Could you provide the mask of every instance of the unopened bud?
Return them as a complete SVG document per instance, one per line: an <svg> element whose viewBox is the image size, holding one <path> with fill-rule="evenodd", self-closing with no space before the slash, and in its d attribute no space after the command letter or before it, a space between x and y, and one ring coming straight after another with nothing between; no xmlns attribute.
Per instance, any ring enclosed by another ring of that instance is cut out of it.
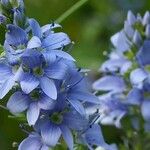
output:
<svg viewBox="0 0 150 150"><path fill-rule="evenodd" d="M150 23L150 13L147 11L144 16L143 19L142 23L144 26Z"/></svg>
<svg viewBox="0 0 150 150"><path fill-rule="evenodd" d="M132 25L136 22L136 18L132 12L133 11L128 11L127 17L127 21L128 21L130 25Z"/></svg>

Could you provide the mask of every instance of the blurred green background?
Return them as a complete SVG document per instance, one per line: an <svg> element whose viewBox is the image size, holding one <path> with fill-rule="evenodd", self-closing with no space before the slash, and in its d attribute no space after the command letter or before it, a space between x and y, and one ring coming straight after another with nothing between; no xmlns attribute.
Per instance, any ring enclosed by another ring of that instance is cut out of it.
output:
<svg viewBox="0 0 150 150"><path fill-rule="evenodd" d="M110 38L115 32L119 31L122 27L128 10L132 10L135 13L140 12L138 13L144 14L144 12L150 8L150 0L89 0L87 3L61 23L63 27L63 31L66 32L75 43L75 45L72 51L72 55L74 56L77 61L78 66L92 69L95 74L101 63L106 57L102 54L106 51L109 51L111 47ZM27 16L36 18L42 25L53 22L55 20L63 13L79 0L25 0ZM8 118L9 113L5 112L5 110L1 110L0 117L0 150L7 150L18 149L16 148L12 148L12 142L20 142L26 136L19 127L19 123L15 120ZM109 139L114 139L120 137L112 137L113 133L109 137Z"/></svg>

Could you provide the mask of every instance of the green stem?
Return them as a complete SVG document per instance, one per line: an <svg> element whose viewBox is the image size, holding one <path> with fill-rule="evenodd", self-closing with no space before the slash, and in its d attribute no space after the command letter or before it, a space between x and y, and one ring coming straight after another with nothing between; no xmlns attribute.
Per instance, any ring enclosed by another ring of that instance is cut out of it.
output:
<svg viewBox="0 0 150 150"><path fill-rule="evenodd" d="M0 108L5 109L3 110L8 110L5 106L1 105L0 104Z"/></svg>
<svg viewBox="0 0 150 150"><path fill-rule="evenodd" d="M68 9L70 10L68 10L62 14L59 18L54 21L58 23L59 23L63 22L66 18L72 14L77 10L89 0L81 0L79 1L70 8Z"/></svg>

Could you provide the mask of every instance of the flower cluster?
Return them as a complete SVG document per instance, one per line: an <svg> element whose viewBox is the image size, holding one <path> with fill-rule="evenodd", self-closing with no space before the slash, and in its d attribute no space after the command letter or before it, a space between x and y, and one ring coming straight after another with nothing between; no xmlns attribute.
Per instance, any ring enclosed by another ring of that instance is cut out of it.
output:
<svg viewBox="0 0 150 150"><path fill-rule="evenodd" d="M149 129L150 115L149 111L150 103L150 99L149 95L150 91L150 68L149 70L150 60L150 13L147 11L143 17L139 14L136 16L129 10L126 21L124 23L124 28L120 31L111 37L111 41L114 47L112 51L109 56L109 59L105 62L104 62L100 68L100 72L102 72L103 76L93 84L93 88L98 91L100 91L99 98L101 102L103 118L100 121L107 124L114 124L118 127L120 127L120 121L123 116L128 113L133 115L134 112L133 109L139 109L145 121L145 129Z"/></svg>
<svg viewBox="0 0 150 150"><path fill-rule="evenodd" d="M85 105L94 105L99 103L97 97L90 93L86 85L85 70L77 68L75 64L75 60L69 53L72 43L68 35L62 32L54 32L56 28L62 28L59 24L54 23L45 25L41 27L35 19L26 17L24 10L24 4L22 0L15 1L3 0L0 2L2 10L0 17L0 22L6 31L5 38L3 46L4 50L1 54L0 63L0 99L3 99L8 93L12 94L7 103L7 107L12 114L16 116L25 115L28 125L32 127L33 131L25 131L28 133L28 137L20 143L18 150L47 150L56 146L59 143L61 135L69 148L72 150L74 146L74 142L77 144L73 137L79 139L79 144L85 144L92 149L92 146L99 145L109 149L112 147L105 143L101 133L100 127L86 114Z"/></svg>

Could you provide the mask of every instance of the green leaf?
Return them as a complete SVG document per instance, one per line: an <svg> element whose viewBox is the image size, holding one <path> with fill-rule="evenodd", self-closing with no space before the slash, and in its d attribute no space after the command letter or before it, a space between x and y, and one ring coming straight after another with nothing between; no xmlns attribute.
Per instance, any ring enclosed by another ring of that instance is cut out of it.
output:
<svg viewBox="0 0 150 150"><path fill-rule="evenodd" d="M3 45L5 39L6 27L5 26L1 24L0 27L0 44ZM0 53L1 51L1 49L2 45L0 48Z"/></svg>

